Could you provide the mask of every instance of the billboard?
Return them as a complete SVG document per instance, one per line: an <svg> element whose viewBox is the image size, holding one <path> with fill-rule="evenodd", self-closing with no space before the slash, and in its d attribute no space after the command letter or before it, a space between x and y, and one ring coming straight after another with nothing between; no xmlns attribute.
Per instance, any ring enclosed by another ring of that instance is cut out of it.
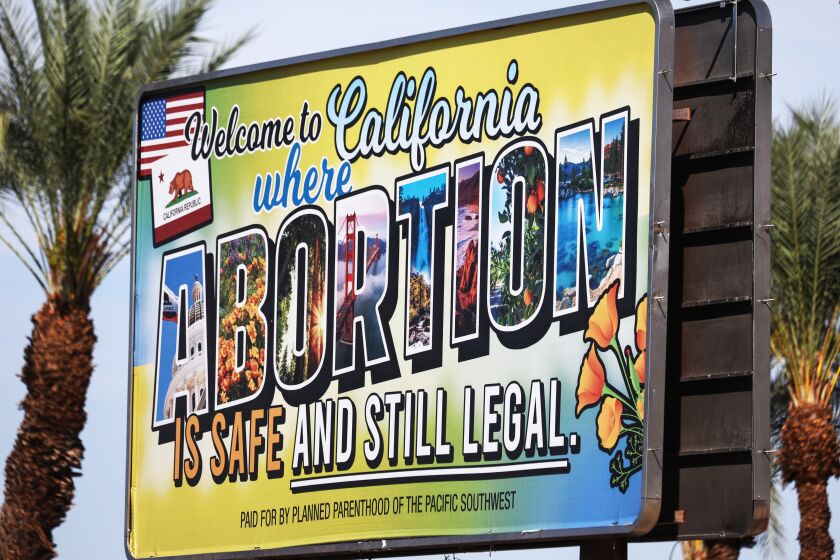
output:
<svg viewBox="0 0 840 560"><path fill-rule="evenodd" d="M654 453L661 449L667 254L658 259L656 225L667 215L671 96L667 80L674 48L671 6L652 2L610 2L503 21L150 86L137 97L126 551L133 557L288 555L315 552L351 554L553 541L566 537L643 534L658 515L661 468Z"/></svg>

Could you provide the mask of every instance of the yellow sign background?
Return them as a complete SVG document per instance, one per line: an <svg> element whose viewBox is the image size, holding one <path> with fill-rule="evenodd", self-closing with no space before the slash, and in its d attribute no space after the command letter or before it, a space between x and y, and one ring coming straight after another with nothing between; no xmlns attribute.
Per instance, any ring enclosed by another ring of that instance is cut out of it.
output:
<svg viewBox="0 0 840 560"><path fill-rule="evenodd" d="M436 95L451 98L458 84L469 94L506 87L505 72L510 59L518 60L520 85L529 81L540 90L543 124L538 137L551 148L556 128L629 105L634 119L639 119L639 220L638 247L647 248L648 187L650 182L656 39L656 19L646 3L550 19L257 72L206 83L208 109L214 105L224 117L234 102L242 108L240 123L298 113L303 99L325 116L327 95L335 84L347 84L355 75L363 75L368 86L368 107L384 107L393 77L400 71L417 78L431 65L439 77ZM132 373L128 551L136 558L244 551L326 543L427 536L484 534L491 527L504 531L534 522L528 515L496 525L491 518L460 513L441 519L406 515L240 530L239 512L317 500L313 497L293 495L289 490L291 445L294 440L296 408L287 407L284 428L286 473L283 478L270 480L263 475L256 481L214 484L206 468L199 485L175 487L172 481L173 444L158 445L157 435L151 431L155 364L136 365ZM282 168L288 148L212 161L215 221L208 229L185 236L179 246L205 238L211 252L216 234L257 221L250 207L254 175ZM500 384L515 378L515 372L577 343L558 341L555 333L529 348L529 357L503 347L491 336L491 354L468 365L471 370L495 371ZM392 190L395 178L412 172L407 154L396 154L352 163L353 189L378 184ZM440 148L426 147L427 168L484 150L489 161L510 138L486 139L466 146L456 141ZM383 392L439 386L450 382L412 374L408 365L401 362L402 378L350 392L359 405L371 389ZM324 118L325 129L316 143L304 145L301 170L327 157L332 165L339 163L329 122ZM452 378L460 367L456 352L445 345L440 379ZM411 493L413 485L368 487L364 495L372 497ZM258 220L273 235L287 211L277 211ZM402 314L397 311L390 322L400 356ZM637 285L641 294L647 287L647 261L640 257ZM198 445L206 462L213 453L211 438L206 433ZM138 247L135 256L137 267L157 253ZM459 491L464 483L439 483L439 491ZM330 499L352 497L357 490L335 490ZM396 309L404 308L404 289L400 286ZM368 470L363 460L357 460L351 472ZM362 457L363 437L357 437L357 457ZM338 396L334 382L324 398ZM135 326L135 337L153 335ZM448 325L449 309L444 305L444 325ZM449 417L457 420L459 411L452 409ZM284 403L278 391L273 404ZM451 232L447 233L447 246L451 246ZM399 268L404 271L404 253ZM563 496L541 498L563 500Z"/></svg>

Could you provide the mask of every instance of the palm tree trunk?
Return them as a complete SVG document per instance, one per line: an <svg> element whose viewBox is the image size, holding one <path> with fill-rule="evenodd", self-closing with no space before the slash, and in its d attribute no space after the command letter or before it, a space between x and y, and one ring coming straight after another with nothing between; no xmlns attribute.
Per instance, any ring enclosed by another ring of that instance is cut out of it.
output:
<svg viewBox="0 0 840 560"><path fill-rule="evenodd" d="M705 541L706 546L708 551L707 556L708 560L737 560L739 556L741 547L741 539L717 539L715 540L709 540Z"/></svg>
<svg viewBox="0 0 840 560"><path fill-rule="evenodd" d="M800 526L798 538L800 545L800 560L830 560L834 550L834 544L829 532L830 516L827 494L828 477L840 475L840 447L837 433L832 422L830 407L811 403L803 403L791 408L781 431L782 448L779 458L784 483L795 482L797 491L800 516Z"/></svg>
<svg viewBox="0 0 840 560"><path fill-rule="evenodd" d="M831 560L834 550L834 544L829 532L829 527L831 515L829 510L826 479L821 481L805 481L796 483L800 516L800 525L798 539L800 546L800 560Z"/></svg>
<svg viewBox="0 0 840 560"><path fill-rule="evenodd" d="M707 552L707 560L737 560L742 549L747 548L752 548L756 542L752 535L738 538L712 539L703 541Z"/></svg>
<svg viewBox="0 0 840 560"><path fill-rule="evenodd" d="M6 462L5 501L0 510L0 557L9 560L46 560L57 556L51 533L64 519L74 497L74 477L79 475L84 449L79 435L86 422L85 401L93 366L92 353L96 341L88 306L69 303L51 295L48 300L32 318L33 326L29 344L24 352L24 365L20 376L27 388L27 394L21 404L24 414L13 449Z"/></svg>

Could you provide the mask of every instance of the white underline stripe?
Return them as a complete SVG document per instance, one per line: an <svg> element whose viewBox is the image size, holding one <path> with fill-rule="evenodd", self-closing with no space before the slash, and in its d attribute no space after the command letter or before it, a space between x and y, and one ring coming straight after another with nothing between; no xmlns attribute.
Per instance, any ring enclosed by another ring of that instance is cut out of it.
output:
<svg viewBox="0 0 840 560"><path fill-rule="evenodd" d="M466 467L452 467L426 468L410 470L388 471L317 477L292 480L290 484L291 489L306 489L339 485L363 485L368 482L386 483L386 481L396 482L402 479L406 479L451 477L466 478L473 476L501 474L524 471L541 471L557 469L565 469L569 467L569 462L566 458L554 461L527 462L498 465Z"/></svg>

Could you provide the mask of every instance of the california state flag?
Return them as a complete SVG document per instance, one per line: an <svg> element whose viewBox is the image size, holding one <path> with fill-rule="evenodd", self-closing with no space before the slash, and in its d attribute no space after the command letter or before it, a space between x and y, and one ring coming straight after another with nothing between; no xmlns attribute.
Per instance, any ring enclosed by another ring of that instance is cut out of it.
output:
<svg viewBox="0 0 840 560"><path fill-rule="evenodd" d="M193 160L191 156L185 128L190 116L197 112L204 114L204 91L145 99L141 105L140 126L140 164L139 177L150 180L154 234L154 245L158 246L212 221L212 203L209 162L203 159Z"/></svg>

